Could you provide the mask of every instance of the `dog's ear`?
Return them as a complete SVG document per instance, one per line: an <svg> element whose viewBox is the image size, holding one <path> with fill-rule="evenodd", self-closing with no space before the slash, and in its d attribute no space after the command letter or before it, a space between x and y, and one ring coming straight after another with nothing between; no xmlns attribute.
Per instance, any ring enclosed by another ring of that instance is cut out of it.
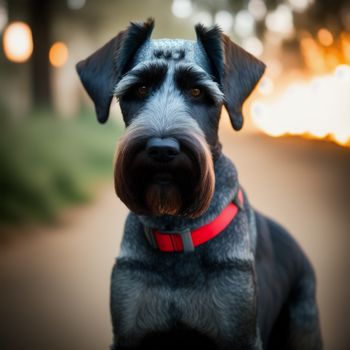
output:
<svg viewBox="0 0 350 350"><path fill-rule="evenodd" d="M130 62L137 50L150 36L154 27L154 19L149 19L143 23L131 23L127 29L121 32L102 47L84 60L77 63L76 68L83 85L89 95L95 104L95 109L99 123L104 123L108 120L110 106L112 99L114 86L129 67Z"/></svg>
<svg viewBox="0 0 350 350"><path fill-rule="evenodd" d="M265 69L265 64L231 41L229 37L222 33L218 26L207 28L200 24L195 27L198 42L202 44L212 66L212 70L224 94L225 101L224 104L229 115L232 126L236 130L240 130L243 125L242 104L250 94L263 74Z"/></svg>

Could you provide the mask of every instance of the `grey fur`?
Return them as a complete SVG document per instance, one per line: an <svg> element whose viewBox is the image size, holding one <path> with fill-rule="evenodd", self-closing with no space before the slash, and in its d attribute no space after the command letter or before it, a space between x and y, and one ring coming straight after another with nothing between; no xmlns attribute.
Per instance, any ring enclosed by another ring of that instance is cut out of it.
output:
<svg viewBox="0 0 350 350"><path fill-rule="evenodd" d="M140 146L144 140L154 137L162 138L169 137L185 142L185 138L197 141L190 145L200 156L197 162L195 157L186 157L203 170L196 186L209 193L203 210L195 215L143 215L130 212L127 218L119 256L113 269L111 283L111 310L114 339L112 349L145 348L145 343L150 336L154 336L150 348L164 348L159 339L166 339L165 348L175 348L179 336L185 332L185 343L179 343L182 347L190 345L195 336L213 342L211 348L257 350L265 349L320 350L322 346L315 293L315 276L310 263L292 237L278 224L262 215L251 207L246 194L242 189L244 200L234 219L218 236L192 250L189 244L185 244L186 251L179 253L164 253L154 248L154 243L148 233L152 227L160 231L188 231L202 226L216 218L229 203L236 200L240 186L235 168L232 162L222 154L217 135L218 123L222 104L230 99L243 101L260 77L262 64L223 36L225 51L216 56L212 49L219 51L221 34L218 28L207 29L199 26L201 41L173 40L150 40L149 35L154 23L150 20L144 27L135 25L130 29L133 35L141 33L140 47L135 51L124 76L114 84L114 94L119 100L127 128L119 144L116 165L129 165L129 150L132 157L145 156L147 150L143 149L136 154L130 151L134 145ZM150 91L146 98L124 98L139 82L140 72L154 67L154 63L162 68L162 79ZM195 71L198 83L207 90L208 96L194 102L188 94L188 88L180 88L176 74L185 70ZM84 73L84 63L79 71L95 97L108 72L103 72L103 78L95 87L93 74L101 56L110 54L111 42L88 60L88 72ZM135 175L135 183L139 184L145 174L129 173L122 166L117 178L124 181L126 176ZM213 73L213 62L219 62L226 70L220 74L220 86ZM126 203L132 197L129 192L119 192L116 193L125 195ZM232 113L241 110L241 105L231 105ZM117 36L117 44L122 45L123 39ZM242 66L247 72L235 70ZM201 182L204 173L208 181ZM192 205L200 206L195 199ZM197 192L189 188L189 194ZM235 118L233 127L238 128ZM208 188L200 185L206 183Z"/></svg>
<svg viewBox="0 0 350 350"><path fill-rule="evenodd" d="M190 69L195 72L202 78L197 82L201 85L206 87L212 96L218 104L222 103L224 99L224 96L217 83L213 81L212 77L204 70L199 66L195 66L189 63L181 63L176 66L177 69ZM138 73L142 71L147 70L153 63L154 65L154 60L150 61L141 62L138 64L122 78L114 88L114 95L117 99L124 94L129 88L135 85L138 81ZM174 86L173 82L169 81L167 86ZM165 64L166 60L159 60L160 62Z"/></svg>
<svg viewBox="0 0 350 350"><path fill-rule="evenodd" d="M167 137L173 135L178 135L184 132L188 133L190 130L198 135L199 137L204 138L203 133L196 121L188 116L190 115L183 98L170 81L169 83L170 77L164 84L141 109L139 114L135 116L135 119L127 129L127 132L137 129L142 130L143 135L149 135L155 137Z"/></svg>
<svg viewBox="0 0 350 350"><path fill-rule="evenodd" d="M145 42L139 49L134 58L134 62L142 62L156 59L154 58L163 57L167 59L172 59L177 61L181 56L181 61L194 63L206 71L211 74L211 65L203 47L199 41L195 41L178 39L153 39ZM183 55L180 54L182 51Z"/></svg>

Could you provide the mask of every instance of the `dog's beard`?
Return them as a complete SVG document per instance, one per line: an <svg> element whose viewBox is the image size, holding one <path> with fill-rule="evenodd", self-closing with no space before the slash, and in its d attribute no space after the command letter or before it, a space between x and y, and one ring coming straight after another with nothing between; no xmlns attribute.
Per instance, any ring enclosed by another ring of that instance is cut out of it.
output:
<svg viewBox="0 0 350 350"><path fill-rule="evenodd" d="M172 184L157 184L155 183L148 186L146 193L146 203L149 210L151 214L155 216L170 215L178 215L183 205L182 197L176 185Z"/></svg>
<svg viewBox="0 0 350 350"><path fill-rule="evenodd" d="M212 158L209 148L202 135L184 134L177 138L181 144L182 154L171 162L162 164L153 161L148 157L144 148L147 140L144 135L138 137L137 133L131 132L125 134L120 143L116 154L115 171L115 183L116 193L132 212L142 215L162 216L167 215L180 215L190 217L198 217L208 209L214 191L215 181Z"/></svg>

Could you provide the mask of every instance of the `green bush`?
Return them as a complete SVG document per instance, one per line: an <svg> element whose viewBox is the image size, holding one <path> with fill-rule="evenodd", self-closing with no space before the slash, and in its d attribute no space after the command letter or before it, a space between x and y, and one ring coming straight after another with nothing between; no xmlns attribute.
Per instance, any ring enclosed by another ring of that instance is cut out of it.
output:
<svg viewBox="0 0 350 350"><path fill-rule="evenodd" d="M0 125L0 223L11 223L33 221L33 220L50 221L54 220L61 208L70 204L85 202L92 197L98 183L107 177L112 180L112 167L115 145L121 129L116 123L111 122L103 126L98 125L94 116L86 113L76 118L64 119L43 113L29 117L23 122L15 123L3 120Z"/></svg>

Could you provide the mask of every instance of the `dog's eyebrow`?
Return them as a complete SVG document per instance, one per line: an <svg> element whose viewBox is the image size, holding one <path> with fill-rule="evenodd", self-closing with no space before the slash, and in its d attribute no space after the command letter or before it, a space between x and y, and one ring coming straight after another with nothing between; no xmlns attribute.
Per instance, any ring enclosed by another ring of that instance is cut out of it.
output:
<svg viewBox="0 0 350 350"><path fill-rule="evenodd" d="M127 72L117 84L114 89L113 94L118 98L127 92L131 88L138 84L153 85L160 85L165 78L167 71L167 63L160 61L156 62L142 62L135 66L131 71Z"/></svg>
<svg viewBox="0 0 350 350"><path fill-rule="evenodd" d="M181 63L176 67L174 77L175 77L175 81L180 88L185 89L189 89L198 86L204 88L210 96L217 103L221 103L224 99L224 95L219 86L208 73L198 66L190 64L185 63Z"/></svg>

